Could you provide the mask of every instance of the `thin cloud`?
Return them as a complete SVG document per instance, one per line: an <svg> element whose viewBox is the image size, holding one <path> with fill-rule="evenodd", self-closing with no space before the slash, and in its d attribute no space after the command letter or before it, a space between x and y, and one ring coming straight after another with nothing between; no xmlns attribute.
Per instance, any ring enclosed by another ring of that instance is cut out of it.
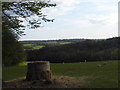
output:
<svg viewBox="0 0 120 90"><path fill-rule="evenodd" d="M101 24L99 23L104 24L105 20L100 20L90 19L89 21L93 24L99 24L97 23Z"/></svg>
<svg viewBox="0 0 120 90"><path fill-rule="evenodd" d="M54 38L52 39L59 38L68 38L72 37L95 38L106 38L116 36L118 35L118 12L117 8L118 4L118 0L50 0L58 5L55 7L42 10L47 14L49 18L53 18L56 19L54 23L52 23L52 26L48 24L48 26L46 29L45 27L39 30L31 31L32 32L32 36L29 32L26 36L26 38L29 38L29 35L31 38L42 39L47 39ZM86 3L81 3L84 2Z"/></svg>
<svg viewBox="0 0 120 90"><path fill-rule="evenodd" d="M53 0L51 1L57 4L57 6L56 7L48 10L49 9L45 10L47 9L42 10L45 12L43 13L48 13L48 15L49 17L56 16L66 15L67 13L75 9L76 8L76 4L77 5L82 1L80 0Z"/></svg>

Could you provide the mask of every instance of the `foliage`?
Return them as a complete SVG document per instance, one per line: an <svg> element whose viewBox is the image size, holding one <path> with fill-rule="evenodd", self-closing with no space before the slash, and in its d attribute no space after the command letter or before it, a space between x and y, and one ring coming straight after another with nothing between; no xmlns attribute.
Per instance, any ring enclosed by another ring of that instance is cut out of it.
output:
<svg viewBox="0 0 120 90"><path fill-rule="evenodd" d="M16 64L23 61L26 58L25 53L23 49L22 45L18 40L20 36L24 35L24 31L26 26L25 26L21 23L24 21L20 20L21 18L26 20L28 22L28 26L31 28L38 28L40 26L41 22L41 20L50 22L51 21L53 22L53 18L52 20L47 19L46 20L45 15L42 14L41 9L44 8L48 7L57 6L54 4L50 4L50 2L41 1L29 2L25 1L27 2L2 2L2 38L3 44L2 42L3 50L2 48L3 55L2 53L3 59L3 64L6 66L8 66ZM40 18L34 19L29 19L34 16L35 16L35 15L39 17Z"/></svg>
<svg viewBox="0 0 120 90"><path fill-rule="evenodd" d="M2 12L3 16L2 17L7 19L8 22L5 21L7 20L3 20L3 24L5 22L4 26L7 27L15 32L16 32L17 35L24 35L23 32L24 34L23 30L25 29L25 26L20 23L23 22L23 21L18 18L24 18L28 23L28 25L26 25L31 27L29 28L36 28L40 27L41 21L42 20L46 22L50 22L51 21L53 22L53 18L52 20L46 18L46 15L43 15L42 11L41 13L41 9L48 7L56 6L56 4L50 4L50 2L49 1L45 2L47 1L39 1L29 2L25 1L27 2L3 2L2 5ZM34 16L36 16L37 19L33 18L35 19L32 19L30 18Z"/></svg>
<svg viewBox="0 0 120 90"><path fill-rule="evenodd" d="M87 63L89 61L94 61L111 60L116 60L120 59L118 56L120 56L120 52L119 54L120 48L118 46L120 43L120 38L118 37L119 38L115 38L104 40L87 40L80 42L68 44L58 46L50 47L45 47L39 50L35 50L27 51L27 55L28 59L26 59L32 61L37 60L48 60L48 61L57 63L62 62L84 62L86 59Z"/></svg>
<svg viewBox="0 0 120 90"><path fill-rule="evenodd" d="M26 55L23 49L22 44L15 39L13 33L10 31L6 29L7 30L3 29L2 36L2 57L3 61L2 61L5 66L8 66L16 64L25 60L26 60Z"/></svg>

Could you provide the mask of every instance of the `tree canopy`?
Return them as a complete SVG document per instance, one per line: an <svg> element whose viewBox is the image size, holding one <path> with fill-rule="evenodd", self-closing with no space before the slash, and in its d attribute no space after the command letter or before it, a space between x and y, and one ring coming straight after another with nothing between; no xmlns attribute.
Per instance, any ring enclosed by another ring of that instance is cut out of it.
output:
<svg viewBox="0 0 120 90"><path fill-rule="evenodd" d="M50 47L51 46L47 46L37 50L26 50L27 54L28 61L50 61L52 63L60 63L64 62L66 63L79 62L83 62L88 61L86 62L97 61L101 61L114 60L118 60L120 59L119 55L120 57L120 50L119 46L120 42L120 37L116 37L114 38L107 39L101 40L85 40L78 42L73 42L69 44L62 44L64 45L58 44L57 46L57 44Z"/></svg>
<svg viewBox="0 0 120 90"><path fill-rule="evenodd" d="M22 45L18 40L20 36L24 35L24 31L26 26L32 28L36 28L40 27L41 23L42 20L46 22L50 22L51 21L53 22L53 18L52 20L46 18L46 14L45 16L41 11L43 7L44 8L56 6L56 4L52 4L48 1L35 1L30 2L26 1L24 2L2 2L2 50L3 64L6 66L8 66L16 64L20 62L21 62L26 59L26 56L23 48ZM25 19L28 23L27 25L23 25L22 23L23 21L19 18L21 18ZM31 17L35 16L35 14L38 18L31 19Z"/></svg>
<svg viewBox="0 0 120 90"><path fill-rule="evenodd" d="M48 1L42 0L44 1L39 1L27 2L29 1L21 2L2 2L2 13L3 23L5 24L3 24L5 28L13 30L15 34L20 35L20 36L24 35L25 25L22 25L21 22L24 22L18 18L23 18L28 22L27 26L31 28L36 28L40 27L41 22L42 20L46 22L51 22L49 21L53 22L54 19L48 19L47 20L46 15L43 14L41 10L44 8L56 6L56 4L51 4L50 1ZM32 19L30 18L36 15L39 18L35 19L37 18Z"/></svg>

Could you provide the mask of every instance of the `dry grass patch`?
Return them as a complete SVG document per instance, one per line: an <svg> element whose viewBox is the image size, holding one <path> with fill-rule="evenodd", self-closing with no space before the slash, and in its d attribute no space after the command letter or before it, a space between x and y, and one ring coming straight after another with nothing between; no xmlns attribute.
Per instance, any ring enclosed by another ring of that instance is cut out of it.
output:
<svg viewBox="0 0 120 90"><path fill-rule="evenodd" d="M86 81L85 81L87 77L75 77L61 76L53 76L52 79L53 83L51 84L49 84L44 81L26 81L25 77L21 78L15 80L5 81L5 86L4 84L3 88L80 88L84 85Z"/></svg>

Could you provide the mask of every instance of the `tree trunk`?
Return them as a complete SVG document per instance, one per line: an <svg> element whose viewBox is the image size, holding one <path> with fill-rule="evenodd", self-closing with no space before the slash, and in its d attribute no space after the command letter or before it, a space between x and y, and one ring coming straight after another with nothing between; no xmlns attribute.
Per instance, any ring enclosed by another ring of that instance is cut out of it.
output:
<svg viewBox="0 0 120 90"><path fill-rule="evenodd" d="M51 75L52 77L51 73L52 74L50 70L50 63L47 61L38 61L34 62L28 63L27 70L26 80L30 81L37 80L42 80L51 81Z"/></svg>

